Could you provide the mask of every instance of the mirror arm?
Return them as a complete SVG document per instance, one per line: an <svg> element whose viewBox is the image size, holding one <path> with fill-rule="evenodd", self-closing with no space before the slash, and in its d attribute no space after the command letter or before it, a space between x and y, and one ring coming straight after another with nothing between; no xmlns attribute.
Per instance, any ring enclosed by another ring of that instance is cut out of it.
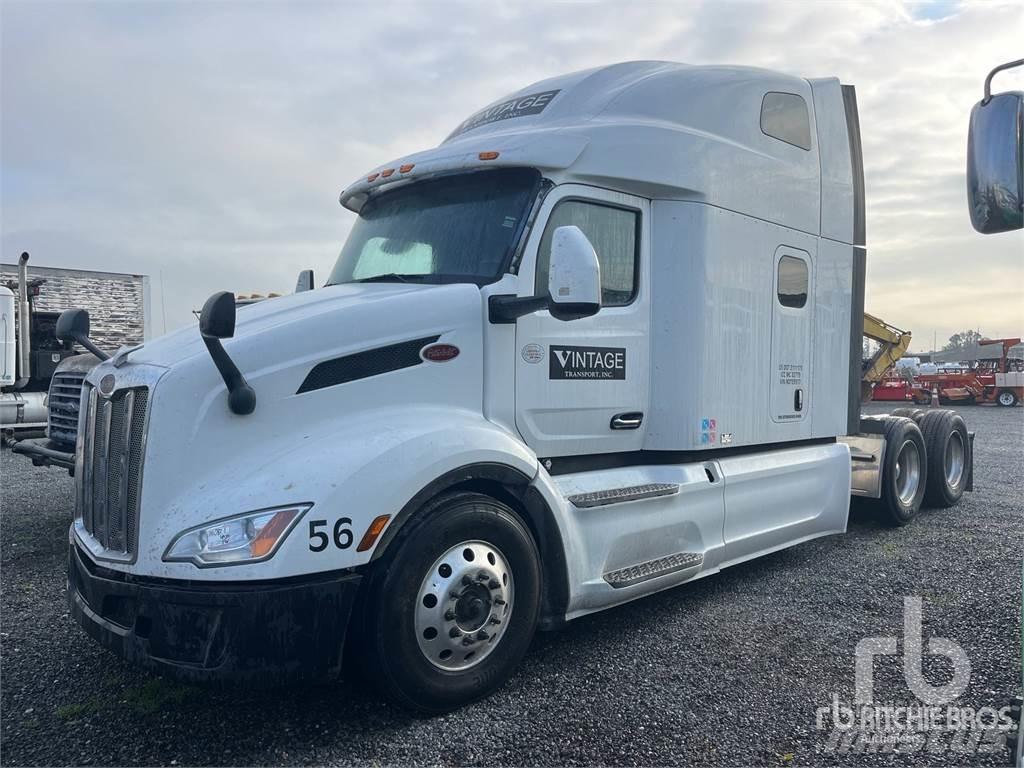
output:
<svg viewBox="0 0 1024 768"><path fill-rule="evenodd" d="M488 304L489 322L493 324L513 324L518 318L549 307L551 302L548 295L529 297L521 297L509 294L503 295L493 295L489 297Z"/></svg>
<svg viewBox="0 0 1024 768"><path fill-rule="evenodd" d="M1024 66L1024 59L1017 60L1005 63L994 68L987 76L984 83L984 97L982 101L982 105L987 105L991 100L991 82L995 74L1002 71L1020 66Z"/></svg>
<svg viewBox="0 0 1024 768"><path fill-rule="evenodd" d="M110 359L111 355L97 347L89 338L88 336L82 335L75 335L74 340L88 351L101 360L102 362Z"/></svg>
<svg viewBox="0 0 1024 768"><path fill-rule="evenodd" d="M210 355L228 390L228 404L231 411L239 415L248 415L254 411L256 402L255 392L245 379L226 351L218 338L201 334Z"/></svg>

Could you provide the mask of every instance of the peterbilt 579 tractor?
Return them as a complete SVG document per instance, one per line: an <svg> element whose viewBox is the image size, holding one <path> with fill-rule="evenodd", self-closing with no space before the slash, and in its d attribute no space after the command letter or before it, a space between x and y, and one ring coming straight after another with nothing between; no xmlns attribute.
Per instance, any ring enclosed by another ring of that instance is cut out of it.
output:
<svg viewBox="0 0 1024 768"><path fill-rule="evenodd" d="M764 554L846 530L851 494L873 499L886 521L904 526L926 505L955 505L972 481L972 439L959 415L940 408L904 417L859 417L866 225L860 137L855 90L835 79L806 79L750 68L631 61L534 83L468 117L438 147L379 166L344 189L339 200L358 217L325 286L239 309L228 292L213 295L198 325L120 352L89 372L83 394L75 470L77 507L70 531L69 596L73 615L89 634L124 658L190 680L322 680L340 674L345 657L383 694L404 706L439 713L493 692L521 661L535 631L703 577ZM72 311L60 319L64 338L85 338L88 318Z"/></svg>

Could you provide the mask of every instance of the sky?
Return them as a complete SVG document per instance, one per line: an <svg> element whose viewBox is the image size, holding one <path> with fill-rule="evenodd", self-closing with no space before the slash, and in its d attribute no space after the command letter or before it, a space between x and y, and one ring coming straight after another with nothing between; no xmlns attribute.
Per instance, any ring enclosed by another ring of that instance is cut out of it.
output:
<svg viewBox="0 0 1024 768"><path fill-rule="evenodd" d="M380 2L15 2L0 0L0 261L11 264L24 249L33 254L30 264L149 274L154 335L195 321L191 313L215 290L291 292L299 269L312 268L323 282L355 217L337 203L340 190L382 162L437 145L465 117L508 92L557 74L630 59L755 65L807 77L836 76L857 87L865 161L868 247L867 310L916 335L912 350L922 351L969 327L991 337L1024 335L1024 232L982 237L969 226L964 175L968 115L992 66L1024 55L1024 4L1018 2L743 2L388 3ZM997 76L995 90L1024 89L1021 69Z"/></svg>

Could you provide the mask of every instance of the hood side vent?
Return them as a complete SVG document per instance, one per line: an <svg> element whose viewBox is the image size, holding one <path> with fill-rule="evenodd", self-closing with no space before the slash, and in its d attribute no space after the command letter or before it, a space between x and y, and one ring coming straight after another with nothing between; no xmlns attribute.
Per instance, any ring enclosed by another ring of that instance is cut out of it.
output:
<svg viewBox="0 0 1024 768"><path fill-rule="evenodd" d="M436 335L376 348L321 362L311 369L296 394L300 394L418 365L423 362L420 353L422 348L437 341L440 337Z"/></svg>

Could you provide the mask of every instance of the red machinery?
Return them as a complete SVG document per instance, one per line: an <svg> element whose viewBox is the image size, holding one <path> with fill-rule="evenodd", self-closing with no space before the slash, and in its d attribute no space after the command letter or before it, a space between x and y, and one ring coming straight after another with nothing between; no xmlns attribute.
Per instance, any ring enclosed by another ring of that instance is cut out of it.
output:
<svg viewBox="0 0 1024 768"><path fill-rule="evenodd" d="M999 360L981 360L972 368L942 369L932 374L921 374L915 377L912 386L915 391L915 399L919 402L917 390L932 391L937 389L940 403L997 403L1002 406L1013 406L1024 400L1024 361L1009 358L1010 349L1021 342L1020 338L986 339L979 341L980 345L1002 344L1002 351Z"/></svg>
<svg viewBox="0 0 1024 768"><path fill-rule="evenodd" d="M871 391L871 401L893 401L904 402L911 401L921 405L931 403L931 393L929 389L923 386L916 380L908 379L898 375L887 375L876 383Z"/></svg>

